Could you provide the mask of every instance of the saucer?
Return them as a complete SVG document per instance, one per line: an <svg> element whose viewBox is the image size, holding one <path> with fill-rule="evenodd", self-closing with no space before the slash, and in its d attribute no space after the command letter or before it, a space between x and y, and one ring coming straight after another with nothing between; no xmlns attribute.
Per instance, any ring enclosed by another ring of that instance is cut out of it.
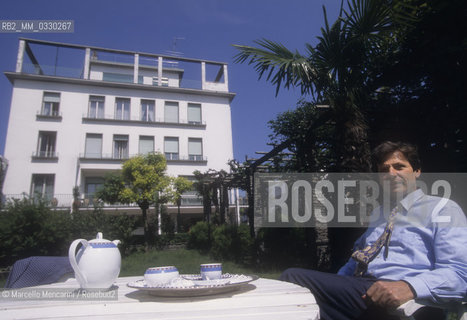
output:
<svg viewBox="0 0 467 320"><path fill-rule="evenodd" d="M224 274L221 279L213 280L202 280L201 275L183 275L167 284L158 286L149 286L144 279L128 283L127 286L136 289L143 291L155 296L176 297L187 297L211 295L234 291L251 282L258 279L258 277L253 275L246 275Z"/></svg>

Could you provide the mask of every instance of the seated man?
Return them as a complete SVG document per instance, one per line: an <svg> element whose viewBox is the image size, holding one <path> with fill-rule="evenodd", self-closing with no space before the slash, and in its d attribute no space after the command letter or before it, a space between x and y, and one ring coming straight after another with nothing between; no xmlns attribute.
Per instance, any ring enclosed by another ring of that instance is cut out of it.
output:
<svg viewBox="0 0 467 320"><path fill-rule="evenodd" d="M431 300L436 303L448 300L466 301L467 294L467 221L462 209L450 199L436 215L440 217L449 217L450 221L449 225L437 223L432 220L432 213L441 198L425 195L416 185L416 180L420 175L420 163L415 146L403 143L384 142L374 150L374 159L383 181L389 183L391 198L391 213L385 215L388 219L380 219L369 228L355 243L355 251L350 259L339 271L337 275L297 268L287 269L281 276L281 280L292 282L310 288L320 307L321 319L328 320L351 319L392 319L386 311L392 309L414 298ZM380 217L384 216L383 207L378 207L373 212L379 211Z"/></svg>

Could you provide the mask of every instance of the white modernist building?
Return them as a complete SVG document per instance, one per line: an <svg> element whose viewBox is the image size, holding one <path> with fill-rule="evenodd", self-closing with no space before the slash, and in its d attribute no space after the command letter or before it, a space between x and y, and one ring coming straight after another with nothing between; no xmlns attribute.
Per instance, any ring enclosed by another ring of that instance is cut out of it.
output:
<svg viewBox="0 0 467 320"><path fill-rule="evenodd" d="M20 39L15 72L5 72L13 87L4 157L10 161L2 192L8 197L39 194L53 200L58 207L71 205L73 187L78 186L83 202L90 204L95 191L103 183L106 173L119 170L123 161L134 155L150 152L159 152L166 155L169 175L191 177L196 169L202 172L212 169L228 171L228 161L233 159L233 152L230 103L236 94L229 92L226 63L150 54L27 39ZM185 205L190 202L187 196Z"/></svg>

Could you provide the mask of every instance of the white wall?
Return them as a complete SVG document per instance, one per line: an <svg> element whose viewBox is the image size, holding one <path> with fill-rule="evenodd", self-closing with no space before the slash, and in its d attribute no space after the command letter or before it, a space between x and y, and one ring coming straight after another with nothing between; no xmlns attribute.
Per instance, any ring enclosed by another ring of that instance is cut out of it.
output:
<svg viewBox="0 0 467 320"><path fill-rule="evenodd" d="M86 133L99 133L103 135L103 154L112 154L113 134L129 134L129 152L130 156L138 153L139 135L155 136L155 150L163 152L164 136L179 136L179 150L181 158L188 156L188 138L203 138L203 154L208 160L207 164L199 163L168 163L168 173L172 175L191 175L194 170L206 171L211 168L228 170L227 163L233 156L231 121L229 99L225 97L218 97L133 89L126 89L24 80L16 79L14 84L5 151L5 157L10 162L4 185L4 194L17 194L30 191L32 173L55 173L55 194L71 194L76 182L81 183L81 170L95 170L100 173L104 170L117 170L121 165L117 162L90 161L79 162L79 154L84 154ZM163 119L164 101L179 101L180 121L186 121L186 109L188 103L200 103L202 107L202 119L207 127L196 127L153 124L144 124L133 122L120 123L107 121L103 122L91 122L83 120L83 115L87 114L89 95L98 95L105 96L105 115L114 115L115 97L131 97L131 119L140 119L140 99L151 99L156 101L156 119ZM40 130L57 132L56 149L58 153L58 162L44 162L32 161L32 155L37 149L38 134ZM41 110L43 91L61 92L60 112L62 116L62 121L38 120L35 115Z"/></svg>
<svg viewBox="0 0 467 320"><path fill-rule="evenodd" d="M127 67L123 66L117 67L111 65L103 64L93 61L95 62L91 62L90 79L93 80L103 80L103 72L123 74L133 76L134 72L133 66L129 66ZM143 77L143 84L153 85L153 77L158 77L158 72L156 68L148 68L140 65L138 75ZM172 71L169 69L163 69L163 78L168 78L168 86L173 87L179 87L180 83L180 72Z"/></svg>

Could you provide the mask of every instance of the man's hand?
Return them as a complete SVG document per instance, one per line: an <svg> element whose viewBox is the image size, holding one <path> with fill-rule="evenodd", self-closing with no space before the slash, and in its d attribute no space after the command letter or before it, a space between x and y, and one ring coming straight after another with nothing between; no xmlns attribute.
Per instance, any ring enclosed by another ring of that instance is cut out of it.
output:
<svg viewBox="0 0 467 320"><path fill-rule="evenodd" d="M373 303L382 306L382 307L395 309L400 305L414 298L415 297L414 293L408 283L401 281L377 281L368 289L366 293L363 297L369 304Z"/></svg>

